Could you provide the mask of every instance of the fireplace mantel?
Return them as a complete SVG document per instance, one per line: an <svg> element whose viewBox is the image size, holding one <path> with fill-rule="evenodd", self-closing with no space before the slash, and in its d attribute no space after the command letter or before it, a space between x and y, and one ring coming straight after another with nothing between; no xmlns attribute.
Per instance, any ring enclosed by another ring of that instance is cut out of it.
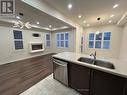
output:
<svg viewBox="0 0 127 95"><path fill-rule="evenodd" d="M44 43L40 42L30 42L29 45L30 53L33 53L40 52L44 51Z"/></svg>

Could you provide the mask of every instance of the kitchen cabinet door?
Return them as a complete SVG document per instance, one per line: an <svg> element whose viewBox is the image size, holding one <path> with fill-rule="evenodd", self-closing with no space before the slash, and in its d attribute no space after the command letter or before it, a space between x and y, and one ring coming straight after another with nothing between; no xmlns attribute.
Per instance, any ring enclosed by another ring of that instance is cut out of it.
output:
<svg viewBox="0 0 127 95"><path fill-rule="evenodd" d="M91 82L91 91L90 95L124 95L124 91L123 91L125 80L124 78L110 74L103 72L95 70L93 70Z"/></svg>
<svg viewBox="0 0 127 95"><path fill-rule="evenodd" d="M127 95L127 79L125 79L124 91L124 95Z"/></svg>
<svg viewBox="0 0 127 95"><path fill-rule="evenodd" d="M73 88L79 92L83 95L89 95L89 90L90 76L90 69L84 66L78 65L73 63L69 63L68 65L68 69L69 73L68 71L69 77L69 85L72 89Z"/></svg>

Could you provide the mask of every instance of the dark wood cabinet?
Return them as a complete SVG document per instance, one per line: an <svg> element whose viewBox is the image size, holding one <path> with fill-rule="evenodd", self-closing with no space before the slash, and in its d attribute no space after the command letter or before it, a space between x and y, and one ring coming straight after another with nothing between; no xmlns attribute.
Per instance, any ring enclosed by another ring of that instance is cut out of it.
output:
<svg viewBox="0 0 127 95"><path fill-rule="evenodd" d="M127 95L127 78L125 81L124 91L124 95Z"/></svg>
<svg viewBox="0 0 127 95"><path fill-rule="evenodd" d="M127 95L127 79L119 76L108 73L101 71L93 69L87 67L72 63L69 63L68 66L68 73L69 87L70 87L76 90L82 94L83 95Z"/></svg>
<svg viewBox="0 0 127 95"><path fill-rule="evenodd" d="M73 63L69 63L68 66L69 81L69 85L72 89L73 88L79 92L83 95L89 95L90 83L90 69L84 66L78 65Z"/></svg>
<svg viewBox="0 0 127 95"><path fill-rule="evenodd" d="M125 91L124 93L124 89L125 79L121 77L110 74L100 71L96 70L92 70L91 77L92 75L91 82L91 86L90 95L124 95ZM127 93L125 94L126 95L127 95Z"/></svg>

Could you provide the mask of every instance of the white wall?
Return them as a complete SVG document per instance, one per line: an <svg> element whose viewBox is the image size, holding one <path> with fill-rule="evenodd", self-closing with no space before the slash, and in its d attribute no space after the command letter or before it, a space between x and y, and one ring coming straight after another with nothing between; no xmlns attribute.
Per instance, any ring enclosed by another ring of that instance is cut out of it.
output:
<svg viewBox="0 0 127 95"><path fill-rule="evenodd" d="M62 30L54 31L51 33L52 37L51 35L52 41L52 52L54 53L67 52L67 51L71 52L75 52L76 48L74 47L76 46L75 43L76 39L74 38L76 38L75 34L75 30L73 29L65 29L67 30ZM67 48L59 48L57 47L56 38L56 33L61 33L62 32L68 32L69 34L69 47Z"/></svg>
<svg viewBox="0 0 127 95"><path fill-rule="evenodd" d="M102 26L94 27L86 28L84 29L85 43L85 47L84 52L85 54L89 54L95 51L97 51L97 56L102 57L119 58L117 57L119 57L120 49L120 45L122 37L122 27L119 27L115 25L106 25ZM98 31L105 32L109 32L107 31L111 32L111 38L110 45L110 49L92 49L88 48L89 33L92 32L97 32Z"/></svg>
<svg viewBox="0 0 127 95"><path fill-rule="evenodd" d="M76 39L75 37L76 41L76 42L75 46L76 44L75 48L76 46L76 51L77 53L81 53L81 38L83 35L83 28L79 26L77 26L76 29L75 33L76 31Z"/></svg>
<svg viewBox="0 0 127 95"><path fill-rule="evenodd" d="M35 8L41 10L41 11L46 13L62 21L67 23L76 28L76 32L75 30L76 35L75 40L76 38L75 47L75 52L80 52L81 44L80 45L81 41L80 43L82 33L83 31L83 27L81 25L77 24L77 22L72 21L72 20L63 14L61 13L57 10L51 6L50 6L47 4L42 0L24 0L23 2L34 7Z"/></svg>
<svg viewBox="0 0 127 95"><path fill-rule="evenodd" d="M126 43L127 39L127 24L124 26L122 39L121 43L120 47L121 46L120 50L120 54L119 58L122 60L126 61L127 63L127 41Z"/></svg>
<svg viewBox="0 0 127 95"><path fill-rule="evenodd" d="M24 49L20 50L15 50L14 43L13 34L13 30L18 30L20 29L16 29L8 27L4 27L0 26L0 65L3 64L10 62L16 61L19 60L28 58L41 55L48 53L51 53L50 48L46 48L44 52L42 52L31 54L29 52L29 42L41 42L45 43L45 33L48 33L45 31L40 32L28 30L21 30L23 34ZM33 37L32 34L33 33L38 33L42 36L38 38Z"/></svg>

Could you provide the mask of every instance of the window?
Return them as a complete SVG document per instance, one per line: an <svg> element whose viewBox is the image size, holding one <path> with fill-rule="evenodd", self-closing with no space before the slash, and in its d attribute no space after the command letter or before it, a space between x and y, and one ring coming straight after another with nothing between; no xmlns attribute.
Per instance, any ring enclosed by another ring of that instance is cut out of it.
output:
<svg viewBox="0 0 127 95"><path fill-rule="evenodd" d="M96 36L95 48L101 48L102 42L101 43L102 39L102 33L97 33Z"/></svg>
<svg viewBox="0 0 127 95"><path fill-rule="evenodd" d="M90 33L89 36L89 48L96 48L101 49L101 48L105 49L109 49L110 48L110 44L111 32L105 32L103 33L95 33L97 34L94 33Z"/></svg>
<svg viewBox="0 0 127 95"><path fill-rule="evenodd" d="M103 46L104 49L109 49L110 47L110 42L111 32L106 32L104 33Z"/></svg>
<svg viewBox="0 0 127 95"><path fill-rule="evenodd" d="M50 47L50 41L51 37L50 39L50 33L46 33L46 47Z"/></svg>
<svg viewBox="0 0 127 95"><path fill-rule="evenodd" d="M57 47L61 47L68 48L69 46L69 33L65 32L67 33L57 33L56 36L56 42L57 40L56 44L57 42Z"/></svg>
<svg viewBox="0 0 127 95"><path fill-rule="evenodd" d="M13 30L14 40L15 50L23 49L23 42L22 31Z"/></svg>
<svg viewBox="0 0 127 95"><path fill-rule="evenodd" d="M94 48L94 33L90 33L89 36L89 48Z"/></svg>

